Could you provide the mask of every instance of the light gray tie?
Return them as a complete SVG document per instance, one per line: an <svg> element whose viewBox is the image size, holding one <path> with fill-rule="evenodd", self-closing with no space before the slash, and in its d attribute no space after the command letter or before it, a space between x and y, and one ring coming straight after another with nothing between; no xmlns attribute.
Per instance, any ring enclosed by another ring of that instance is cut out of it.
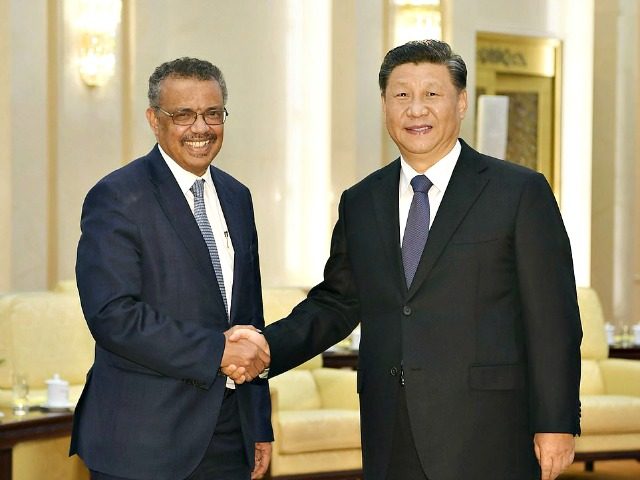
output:
<svg viewBox="0 0 640 480"><path fill-rule="evenodd" d="M433 184L425 175L416 175L411 181L411 185L414 191L413 199L411 203L403 238L402 249L402 256L407 288L410 287L414 277L428 237L430 221L430 208L428 196L428 192Z"/></svg>
<svg viewBox="0 0 640 480"><path fill-rule="evenodd" d="M199 228L209 251L210 257L225 307L225 312L228 316L228 308L222 268L214 236L206 212L204 200L204 179L197 179L190 189L194 196L194 215Z"/></svg>

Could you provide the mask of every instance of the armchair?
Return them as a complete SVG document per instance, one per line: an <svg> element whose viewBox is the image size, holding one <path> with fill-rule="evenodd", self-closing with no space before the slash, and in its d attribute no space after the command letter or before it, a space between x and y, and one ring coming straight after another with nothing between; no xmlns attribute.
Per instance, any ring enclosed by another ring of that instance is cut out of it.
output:
<svg viewBox="0 0 640 480"><path fill-rule="evenodd" d="M322 367L322 356L317 356L304 364L269 381L272 401L272 422L275 437L270 472L271 477L281 480L322 479L360 480L362 473L360 434L359 402L356 390L356 371ZM263 298L266 323L270 323L287 315L296 304L305 297L305 292L299 289L265 289Z"/></svg>
<svg viewBox="0 0 640 480"><path fill-rule="evenodd" d="M585 461L587 470L591 471L595 460L626 458L634 458L640 461L640 361L608 358L608 346L605 334L603 312L596 292L589 288L578 288L578 297L583 329L583 340L581 348L582 364L582 376L580 390L582 409L581 425L582 433L576 440L576 461Z"/></svg>
<svg viewBox="0 0 640 480"><path fill-rule="evenodd" d="M77 292L62 288L55 291L25 292L7 294L0 297L0 357L5 360L0 366L0 407L11 407L11 371L20 371L27 374L30 386L29 404L38 405L46 401L46 389L45 380L57 373L70 383L70 400L74 405L80 396L86 373L92 362L94 343L83 317ZM78 457L68 457L69 435L60 437L23 441L13 447L12 458L13 478L24 480L48 479L55 480L88 480L88 472Z"/></svg>

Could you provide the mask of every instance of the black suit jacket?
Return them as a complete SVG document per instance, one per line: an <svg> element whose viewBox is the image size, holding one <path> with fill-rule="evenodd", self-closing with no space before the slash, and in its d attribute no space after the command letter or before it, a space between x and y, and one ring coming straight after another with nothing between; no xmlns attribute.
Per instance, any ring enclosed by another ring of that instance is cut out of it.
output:
<svg viewBox="0 0 640 480"><path fill-rule="evenodd" d="M212 436L225 389L225 377L217 374L224 348L223 331L229 327L222 299L206 245L183 193L156 146L150 153L105 177L88 193L83 208L76 271L82 306L89 328L96 341L95 359L75 414L71 453L78 453L91 469L117 476L156 480L185 478L200 462ZM263 318L257 240L251 197L247 188L219 169L211 166L211 173L235 250L234 281L231 302L231 322L263 327ZM240 386L237 391L245 445L252 465L254 442L272 440L268 384L259 382Z"/></svg>
<svg viewBox="0 0 640 480"><path fill-rule="evenodd" d="M581 329L569 241L553 194L542 174L480 154L462 142L462 150L434 221L414 281L408 290L405 283L399 241L398 194L400 163L396 160L343 193L324 279L286 319L271 325L264 331L272 352L271 376L293 367L347 335L360 320L362 330L358 369L364 470L367 480L385 479L389 459L401 367L403 362L407 403L415 443L427 477L439 480L533 479L540 476L531 438L535 432L579 432L579 391Z"/></svg>

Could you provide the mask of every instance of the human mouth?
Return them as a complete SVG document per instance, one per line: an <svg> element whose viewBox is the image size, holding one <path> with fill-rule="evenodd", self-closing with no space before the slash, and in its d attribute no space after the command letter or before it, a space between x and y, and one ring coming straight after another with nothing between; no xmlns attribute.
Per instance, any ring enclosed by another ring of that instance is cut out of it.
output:
<svg viewBox="0 0 640 480"><path fill-rule="evenodd" d="M415 126L410 126L405 128L405 130L412 134L424 134L431 130L433 127L430 125L417 125Z"/></svg>
<svg viewBox="0 0 640 480"><path fill-rule="evenodd" d="M185 140L184 143L186 146L195 149L201 149L206 148L206 146L210 143L211 143L212 139L208 139L206 140Z"/></svg>

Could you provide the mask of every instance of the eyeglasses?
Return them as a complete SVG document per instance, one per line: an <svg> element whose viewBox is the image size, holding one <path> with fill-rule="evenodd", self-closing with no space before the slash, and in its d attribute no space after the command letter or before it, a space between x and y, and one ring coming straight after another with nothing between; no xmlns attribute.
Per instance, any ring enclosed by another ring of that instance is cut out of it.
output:
<svg viewBox="0 0 640 480"><path fill-rule="evenodd" d="M213 109L202 113L198 113L192 110L182 110L172 113L168 112L156 105L155 109L160 111L166 115L172 118L173 124L181 126L191 126L197 121L197 117L201 115L205 123L210 126L223 124L229 114L226 109L220 110Z"/></svg>

